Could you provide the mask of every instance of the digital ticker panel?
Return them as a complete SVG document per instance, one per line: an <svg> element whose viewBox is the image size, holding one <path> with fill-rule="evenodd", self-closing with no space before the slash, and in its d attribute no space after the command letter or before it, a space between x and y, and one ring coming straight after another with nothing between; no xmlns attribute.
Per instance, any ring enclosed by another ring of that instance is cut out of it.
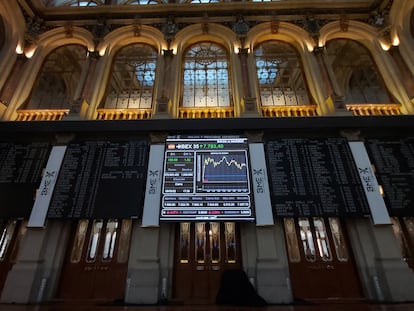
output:
<svg viewBox="0 0 414 311"><path fill-rule="evenodd" d="M238 137L222 137L218 138L204 137L199 138L171 137L166 140L166 148L164 160L164 169L162 194L163 192L160 220L164 221L201 220L243 220L252 221L254 218L251 207L250 186L247 139Z"/></svg>

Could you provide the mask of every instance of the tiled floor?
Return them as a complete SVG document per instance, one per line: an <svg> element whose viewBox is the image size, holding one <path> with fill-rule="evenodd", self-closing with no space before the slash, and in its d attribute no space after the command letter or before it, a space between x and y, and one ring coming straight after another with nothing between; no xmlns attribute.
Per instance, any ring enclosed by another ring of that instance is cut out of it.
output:
<svg viewBox="0 0 414 311"><path fill-rule="evenodd" d="M73 310L78 311L378 311L414 311L414 303L388 304L355 303L341 304L337 303L333 304L318 304L296 305L273 305L262 307L224 306L208 305L198 305L194 306L190 305L178 306L179 305L169 306L163 306L159 305L149 306L97 304L80 304L70 303L66 304L62 303L53 303L55 304L29 305L0 304L0 311L69 311Z"/></svg>

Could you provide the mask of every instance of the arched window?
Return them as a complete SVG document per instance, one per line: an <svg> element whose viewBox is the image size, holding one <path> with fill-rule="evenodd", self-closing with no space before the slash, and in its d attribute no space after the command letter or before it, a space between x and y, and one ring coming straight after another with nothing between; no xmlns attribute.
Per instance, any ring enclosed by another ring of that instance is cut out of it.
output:
<svg viewBox="0 0 414 311"><path fill-rule="evenodd" d="M183 84L182 107L188 108L211 107L227 107L232 106L228 59L228 55L226 50L218 44L210 42L203 42L192 45L185 53L183 67Z"/></svg>
<svg viewBox="0 0 414 311"><path fill-rule="evenodd" d="M152 107L154 83L155 83L155 75L157 60L157 53L155 49L147 44L137 43L125 47L120 50L115 57L110 81L107 90L107 95L104 104L104 108L120 109L131 108L135 108L148 109Z"/></svg>
<svg viewBox="0 0 414 311"><path fill-rule="evenodd" d="M41 71L35 84L30 97L25 106L25 109L61 109L70 108L71 102L74 98L79 83L82 70L86 61L87 51L85 47L78 45L67 45L62 47L58 48L48 55L42 67Z"/></svg>
<svg viewBox="0 0 414 311"><path fill-rule="evenodd" d="M286 43L278 41L268 41L261 44L254 49L254 54L257 71L257 77L259 86L261 106L280 106L307 105L311 104L309 100L307 87L305 81L300 60L296 52L293 47Z"/></svg>
<svg viewBox="0 0 414 311"><path fill-rule="evenodd" d="M344 39L338 39L329 42L326 48L329 61L334 73L339 86L342 90L344 97L345 104L373 104L390 103L392 102L383 82L372 60L369 52L366 48L356 41Z"/></svg>

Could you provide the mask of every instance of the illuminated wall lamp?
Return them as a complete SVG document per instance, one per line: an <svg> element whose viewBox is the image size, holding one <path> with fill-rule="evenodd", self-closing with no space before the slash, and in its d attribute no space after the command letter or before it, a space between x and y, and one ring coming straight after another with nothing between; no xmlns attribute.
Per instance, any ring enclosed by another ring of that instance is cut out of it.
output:
<svg viewBox="0 0 414 311"><path fill-rule="evenodd" d="M34 47L30 47L26 49L24 53L26 57L30 59L34 54L36 50L36 47L32 46Z"/></svg>
<svg viewBox="0 0 414 311"><path fill-rule="evenodd" d="M101 56L101 57L105 55L106 50L106 46L101 48L100 48L99 52L99 56Z"/></svg>
<svg viewBox="0 0 414 311"><path fill-rule="evenodd" d="M386 42L382 41L380 41L381 46L384 51L388 51L390 48L390 44Z"/></svg>
<svg viewBox="0 0 414 311"><path fill-rule="evenodd" d="M24 51L23 47L19 44L18 44L15 50L17 54L21 55L22 53L23 55Z"/></svg>
<svg viewBox="0 0 414 311"><path fill-rule="evenodd" d="M398 36L394 36L392 43L393 46L399 46L400 42L399 37Z"/></svg>

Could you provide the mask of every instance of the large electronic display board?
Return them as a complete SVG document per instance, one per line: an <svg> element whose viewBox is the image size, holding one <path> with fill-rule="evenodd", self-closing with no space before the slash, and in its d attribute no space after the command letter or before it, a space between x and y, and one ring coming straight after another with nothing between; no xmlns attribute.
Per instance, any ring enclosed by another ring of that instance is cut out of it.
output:
<svg viewBox="0 0 414 311"><path fill-rule="evenodd" d="M382 185L384 192L384 200L391 216L414 216L414 137L406 137L408 138L368 139L366 141L367 149L371 160L375 166L376 175L380 184Z"/></svg>
<svg viewBox="0 0 414 311"><path fill-rule="evenodd" d="M358 171L347 140L343 138L282 138L270 141L266 144L268 163L270 174L272 193L272 203L276 216L283 217L343 216L358 217L370 214L368 205Z"/></svg>
<svg viewBox="0 0 414 311"><path fill-rule="evenodd" d="M43 142L21 143L16 143L0 142L0 196L1 200L0 211L0 218L6 219L15 218L27 218L30 214L31 208L33 207L36 191L39 186L42 176L42 171L46 164L50 149L49 143Z"/></svg>
<svg viewBox="0 0 414 311"><path fill-rule="evenodd" d="M239 137L178 137L167 137L165 154L162 193L162 203L160 217L160 221L189 221L212 220L238 220L253 221L254 217L251 206L250 175L249 167L247 138Z"/></svg>
<svg viewBox="0 0 414 311"><path fill-rule="evenodd" d="M116 218L137 218L141 213L145 183L145 176L148 157L148 144L146 140L124 141L99 141L73 142L68 145L58 177L48 213L48 218L101 218L105 219Z"/></svg>

